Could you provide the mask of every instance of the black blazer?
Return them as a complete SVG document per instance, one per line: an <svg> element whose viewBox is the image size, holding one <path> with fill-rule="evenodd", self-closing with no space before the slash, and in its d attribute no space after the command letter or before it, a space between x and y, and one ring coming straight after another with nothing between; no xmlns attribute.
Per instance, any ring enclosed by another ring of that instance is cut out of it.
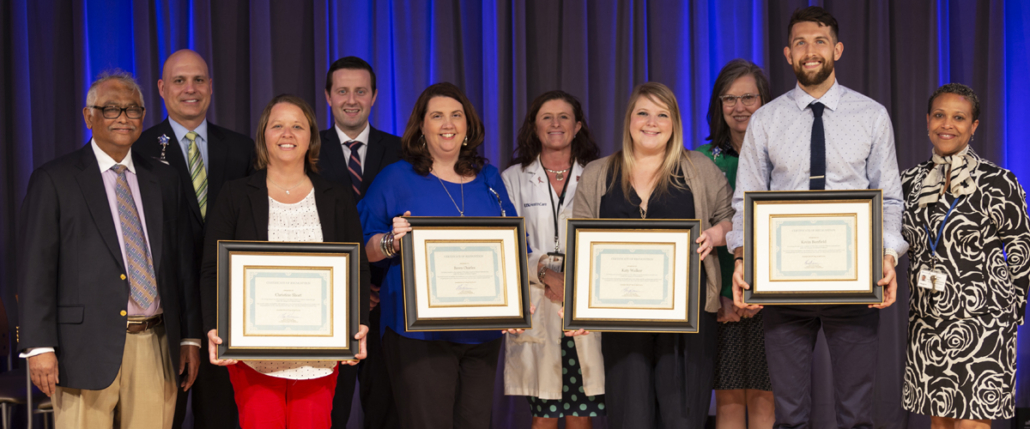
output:
<svg viewBox="0 0 1030 429"><path fill-rule="evenodd" d="M217 240L242 240L267 241L269 216L268 189L266 182L267 170L260 170L249 177L232 181L225 184L223 193L208 212L203 261L200 280L205 332L216 328L217 308ZM360 323L368 326L369 288L369 267L363 244L363 235L359 217L349 189L328 181L313 173L308 173L314 188L316 205L325 242L352 242L361 243Z"/></svg>
<svg viewBox="0 0 1030 429"><path fill-rule="evenodd" d="M249 176L253 171L255 152L254 142L250 137L215 125L208 121L208 156L206 160L208 175L208 213L217 198L225 182ZM133 146L133 152L138 151L141 155L157 160L161 160L162 148L157 138L165 134L170 138L165 153L164 161L178 172L191 214L190 223L194 246L194 253L199 267L203 249L204 223L193 186L187 162L183 155L180 143L183 136L175 135L167 117L164 121L144 131Z"/></svg>
<svg viewBox="0 0 1030 429"><path fill-rule="evenodd" d="M19 228L20 256L18 283L20 321L19 350L54 346L59 363L60 387L81 389L103 389L112 383L120 368L126 335L126 316L129 288L116 229L96 157L89 144L81 149L45 164L33 172L23 204ZM136 171L173 367L178 368L181 337L203 339L192 245L189 241L189 213L179 179L173 169L154 161L134 150L131 154Z"/></svg>
<svg viewBox="0 0 1030 429"><path fill-rule="evenodd" d="M338 183L349 189L355 198L355 202L360 201L377 174L385 167L400 160L401 148L400 138L391 134L370 127L367 150L362 173L361 195L354 195L351 177L347 167L347 161L344 157L342 147L335 125L331 127L320 132L321 147L317 166L321 175L327 180Z"/></svg>

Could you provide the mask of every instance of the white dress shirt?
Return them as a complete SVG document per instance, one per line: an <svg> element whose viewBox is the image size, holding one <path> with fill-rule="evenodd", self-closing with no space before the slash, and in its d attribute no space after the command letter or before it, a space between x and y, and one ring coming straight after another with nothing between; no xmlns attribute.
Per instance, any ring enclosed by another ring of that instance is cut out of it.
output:
<svg viewBox="0 0 1030 429"><path fill-rule="evenodd" d="M362 174L364 170L367 152L368 148L368 141L370 133L370 124L366 122L366 126L363 130L357 137L352 139L348 136L334 123L334 129L337 133L340 140L345 160L349 161L351 154L350 148L345 144L349 141L357 141L363 143L358 149L359 160L362 167Z"/></svg>
<svg viewBox="0 0 1030 429"><path fill-rule="evenodd" d="M826 157L825 190L883 189L883 239L886 252L906 253L908 246L901 233L904 204L891 121L885 108L874 100L835 82L818 101L798 86L759 109L751 117L740 154L733 206L736 212L733 219L733 229L726 238L730 252L743 245L743 223L744 193L748 191L785 190L809 190L811 152L811 135L814 117L809 105L816 101L826 106L823 115Z"/></svg>

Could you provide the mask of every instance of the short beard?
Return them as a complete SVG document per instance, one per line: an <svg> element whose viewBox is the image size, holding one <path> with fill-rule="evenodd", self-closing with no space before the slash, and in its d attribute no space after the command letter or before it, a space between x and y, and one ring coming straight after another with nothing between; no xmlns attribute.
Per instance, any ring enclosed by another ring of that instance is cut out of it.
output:
<svg viewBox="0 0 1030 429"><path fill-rule="evenodd" d="M832 59L827 59L823 64L821 68L810 78L802 69L803 61L796 62L793 68L796 76L801 86L808 87L820 85L825 82L834 70L834 63Z"/></svg>

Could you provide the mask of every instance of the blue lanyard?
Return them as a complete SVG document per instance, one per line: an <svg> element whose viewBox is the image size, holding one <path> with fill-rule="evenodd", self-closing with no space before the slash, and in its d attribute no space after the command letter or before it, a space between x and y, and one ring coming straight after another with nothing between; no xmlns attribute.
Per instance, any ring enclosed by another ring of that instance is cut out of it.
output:
<svg viewBox="0 0 1030 429"><path fill-rule="evenodd" d="M961 196L957 196L953 201L946 215L942 221L938 232L935 237L931 241L931 233L928 225L924 226L927 233L927 240L930 245L930 252L932 257L935 257L936 249L943 234L943 230L947 221L958 202Z"/></svg>

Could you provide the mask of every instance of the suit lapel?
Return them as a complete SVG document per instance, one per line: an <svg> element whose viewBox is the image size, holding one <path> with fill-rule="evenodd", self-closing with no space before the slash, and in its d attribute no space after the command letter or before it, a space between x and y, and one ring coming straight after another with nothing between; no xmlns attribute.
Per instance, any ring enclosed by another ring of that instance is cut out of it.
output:
<svg viewBox="0 0 1030 429"><path fill-rule="evenodd" d="M324 178L330 181L346 185L350 190L351 186L350 174L347 169L347 160L343 157L342 144L338 137L335 126L322 132L322 140L321 144L319 165L321 166L320 173Z"/></svg>
<svg viewBox="0 0 1030 429"><path fill-rule="evenodd" d="M163 225L162 189L155 174L151 170L151 166L144 158L134 155L134 160L138 185L142 202L144 218L146 218L147 236L150 246L154 271L158 274L162 255Z"/></svg>
<svg viewBox="0 0 1030 429"><path fill-rule="evenodd" d="M179 173L184 191L188 195L187 202L191 212L199 222L203 221L201 215L199 206L193 186L189 169L180 144L180 140L183 136L176 136L167 118L162 124L162 134L168 136L170 140L166 153L166 159L170 165L176 169ZM211 149L209 144L209 154Z"/></svg>
<svg viewBox="0 0 1030 429"><path fill-rule="evenodd" d="M262 170L248 178L247 182L248 186L246 190L254 221L255 233L258 241L268 241L268 236L269 214L268 190L266 182L267 170Z"/></svg>
<svg viewBox="0 0 1030 429"><path fill-rule="evenodd" d="M323 241L332 241L336 235L335 226L335 205L330 196L329 191L333 188L333 184L323 179L316 174L309 174L315 193L315 201L323 235Z"/></svg>
<svg viewBox="0 0 1030 429"><path fill-rule="evenodd" d="M117 233L111 213L109 202L97 160L91 145L87 144L81 151L80 171L77 175L77 180L89 210L102 238L116 260L120 262L124 270L125 266L117 237Z"/></svg>
<svg viewBox="0 0 1030 429"><path fill-rule="evenodd" d="M224 140L224 136L219 129L208 121L208 140L207 144L208 160L207 168L208 190L208 195L216 195L224 181L224 175L228 158L227 148ZM209 200L209 205L213 202Z"/></svg>
<svg viewBox="0 0 1030 429"><path fill-rule="evenodd" d="M385 148L381 141L383 133L371 126L368 142L368 149L366 153L366 159L364 163L364 168L362 174L362 187L361 185L362 196L366 193L369 186L375 176L382 168L381 164L385 154Z"/></svg>

